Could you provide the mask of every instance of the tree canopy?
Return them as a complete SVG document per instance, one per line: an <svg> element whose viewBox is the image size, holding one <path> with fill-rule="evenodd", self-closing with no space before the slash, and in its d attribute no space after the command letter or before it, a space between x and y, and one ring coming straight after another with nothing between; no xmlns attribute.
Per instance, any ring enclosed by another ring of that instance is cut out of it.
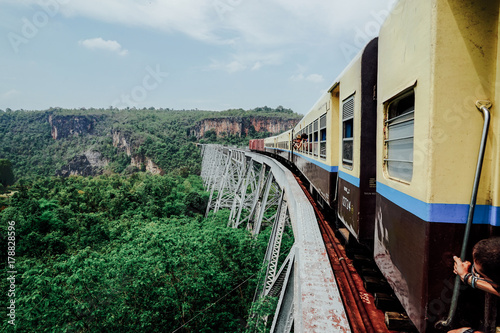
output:
<svg viewBox="0 0 500 333"><path fill-rule="evenodd" d="M7 304L13 299L16 303L15 327L5 320L0 324L0 331L10 332L245 332L247 321L256 322L248 315L271 229L264 229L256 239L247 230L227 228L228 212L223 210L207 218L203 218L209 194L204 191L200 176L201 155L189 130L196 121L206 118L247 115L251 114L296 117L289 109L264 107L246 111L241 109L218 112L193 110L149 109L89 109L69 110L54 107L44 111L0 111L0 187L11 185L17 180L16 187L7 195L0 195L0 247L10 250L2 252L0 267L0 290L5 291L12 287L11 271L15 268L14 297L5 292L0 293L0 303ZM55 173L74 160L86 160L97 151L105 163L101 175L87 176L54 177ZM65 119L79 124L80 134L69 128L55 140L50 121L63 123ZM249 139L228 135L220 137L209 131L205 141L243 145ZM253 313L269 313L276 300L261 300L253 309ZM160 176L145 172L147 163L153 163L164 171ZM292 246L293 235L287 234L282 243ZM251 137L267 135L250 129ZM5 305L0 312L6 319L8 310ZM259 331L266 330L260 322ZM16 259L11 264L8 257Z"/></svg>
<svg viewBox="0 0 500 333"><path fill-rule="evenodd" d="M135 167L131 165L132 158L149 159L166 173L184 174L189 173L199 174L199 155L193 143L198 139L189 133L194 124L203 119L231 117L260 116L298 119L300 116L281 106L275 109L266 106L251 110L235 109L218 112L197 110L147 109L72 109L52 108L42 111L27 111L23 110L0 112L0 159L9 159L12 163L14 176L18 180L29 180L41 176L52 176L76 157L91 151L102 153L102 161L106 164L102 173L112 173L129 174L145 168L145 162ZM241 137L230 135L205 140L226 144L246 145L250 139L269 135L251 130L248 137ZM82 129L88 129L80 123L92 128L84 133L75 133L73 128L66 128L64 133L57 133L62 137L55 140L52 136L58 131L51 127L50 121L62 132L65 118L77 117L78 121L66 120L73 126L80 124ZM123 145L123 141L127 142L128 148Z"/></svg>
<svg viewBox="0 0 500 333"><path fill-rule="evenodd" d="M12 164L9 160L5 159L0 159L0 184L6 187L10 185L13 185L15 182L14 174L12 168Z"/></svg>
<svg viewBox="0 0 500 333"><path fill-rule="evenodd" d="M257 276L267 243L268 232L255 239L247 230L226 228L228 212L222 211L217 215L204 219L200 213L205 211L208 193L204 192L199 176L163 176L138 173L128 177L118 175L93 177L43 178L23 187L10 199L10 205L0 213L0 239L3 247L7 248L8 221L15 221L16 239L16 330L28 332L58 331L101 332L171 332L180 327L179 332L243 332L256 283ZM2 256L0 289L8 291L6 252ZM0 330L7 332L15 330L4 319ZM0 293L0 303L8 304L7 293Z"/></svg>

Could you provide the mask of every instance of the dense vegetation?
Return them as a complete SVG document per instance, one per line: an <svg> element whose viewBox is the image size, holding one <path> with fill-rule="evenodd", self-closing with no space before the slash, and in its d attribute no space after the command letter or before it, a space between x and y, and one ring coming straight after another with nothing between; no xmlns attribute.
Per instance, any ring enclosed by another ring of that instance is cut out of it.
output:
<svg viewBox="0 0 500 333"><path fill-rule="evenodd" d="M207 218L203 218L208 198L200 179L201 157L189 130L196 121L207 118L259 115L293 118L298 116L281 107L274 109L265 107L248 111L230 110L224 112L157 110L153 108L140 110L93 109L89 110L0 111L0 245L3 249L0 266L1 332L225 332L266 331L266 323L257 319L273 312L277 299L271 298L259 300L250 308L256 286L262 277L262 261L271 229L266 229L255 239L248 231L227 228L228 212L222 211ZM108 162L100 176L53 177L56 172L77 156L89 151L98 151ZM81 135L71 135L56 140L52 138L49 117L79 116L82 121L94 121L92 131ZM250 138L267 136L250 130L249 137L223 136L218 138L212 130L200 142L246 145ZM163 175L152 175L140 167L130 166L133 155L147 157L167 172ZM113 142L113 134L118 132L128 140L133 154ZM283 238L284 252L293 244L293 236L289 231ZM15 317L9 316L14 305Z"/></svg>
<svg viewBox="0 0 500 333"><path fill-rule="evenodd" d="M248 116L260 116L297 119L299 116L288 109L281 107L275 108L262 107L247 111L240 109L220 112L191 110L178 111L169 109L90 109L69 110L57 108L41 111L0 111L0 159L8 159L12 164L15 178L29 180L41 176L52 176L76 156L88 151L96 151L102 154L102 158L109 162L103 171L107 174L117 173L130 174L145 168L131 166L131 157L124 148L113 145L113 134L118 132L127 139L131 146L132 154L149 158L160 168L166 172L186 175L199 173L199 158L196 147L190 143L196 142L196 137L191 136L189 130L197 121L207 118L239 117ZM49 123L49 116L55 117L74 116L85 117L96 120L91 134L69 136L63 139L54 140L51 135L51 127ZM209 131L206 138L201 141L236 145L246 145L251 138L266 136L268 134L251 131L248 137L226 136L219 138Z"/></svg>
<svg viewBox="0 0 500 333"><path fill-rule="evenodd" d="M93 177L45 178L35 181L28 187L22 187L10 200L9 207L3 210L0 218L2 247L7 249L8 221L15 221L16 319L17 332L171 332L182 326L181 332L236 332L244 330L260 264L267 244L268 230L255 239L245 230L227 228L227 212L204 219L200 214L206 205L207 195L203 190L200 177L191 175L187 177L155 176L145 173L137 173L129 177L115 175ZM0 290L9 290L7 257L2 251L0 283ZM13 328L6 320L2 320L2 332ZM7 294L1 292L0 304L8 304ZM2 317L7 319L3 305Z"/></svg>

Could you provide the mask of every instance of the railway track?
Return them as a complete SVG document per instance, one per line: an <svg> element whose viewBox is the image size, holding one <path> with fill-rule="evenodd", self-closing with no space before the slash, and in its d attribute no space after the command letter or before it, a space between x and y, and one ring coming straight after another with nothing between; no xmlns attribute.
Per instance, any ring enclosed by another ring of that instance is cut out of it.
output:
<svg viewBox="0 0 500 333"><path fill-rule="evenodd" d="M390 295L390 288L378 270L372 258L363 254L363 248L354 246L346 249L345 243L341 242L342 237L337 237L338 231L333 229L329 220L324 214L308 190L299 176L295 175L296 180L306 195L315 211L327 252L345 307L351 327L352 332L358 333L387 332L416 332L415 328L404 312L402 307L394 296ZM375 293L370 293L367 289L372 289Z"/></svg>

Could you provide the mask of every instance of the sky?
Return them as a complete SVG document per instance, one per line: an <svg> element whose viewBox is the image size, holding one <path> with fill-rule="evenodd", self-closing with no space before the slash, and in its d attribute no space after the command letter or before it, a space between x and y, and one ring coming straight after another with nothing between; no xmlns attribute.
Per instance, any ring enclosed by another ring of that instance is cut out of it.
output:
<svg viewBox="0 0 500 333"><path fill-rule="evenodd" d="M210 110L249 109L264 106L273 107L282 106L302 114L306 113L368 41L377 36L379 28L392 7L395 0L124 0L0 0L0 110L44 110L51 107L74 108L157 108Z"/></svg>

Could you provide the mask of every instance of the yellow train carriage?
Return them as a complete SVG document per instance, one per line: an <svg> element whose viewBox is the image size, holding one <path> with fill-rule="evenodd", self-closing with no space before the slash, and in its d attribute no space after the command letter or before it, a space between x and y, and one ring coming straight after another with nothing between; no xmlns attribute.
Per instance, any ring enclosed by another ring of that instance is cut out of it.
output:
<svg viewBox="0 0 500 333"><path fill-rule="evenodd" d="M337 133L338 123L338 110L332 109L331 93L325 92L293 130L293 137L306 137L300 148L293 150L293 163L309 181L311 188L318 199L333 208L335 199L334 197L338 166L338 137Z"/></svg>
<svg viewBox="0 0 500 333"><path fill-rule="evenodd" d="M264 139L264 151L268 153L273 154L275 153L276 145L276 137L274 136L270 137L268 137Z"/></svg>
<svg viewBox="0 0 500 333"><path fill-rule="evenodd" d="M446 314L450 303L450 286L454 280L452 254L459 254L469 207L484 119L476 106L476 101L487 100L491 102L492 119L487 144L470 241L471 246L478 240L499 232L500 220L500 118L498 113L499 91L499 1L406 1L399 2L381 29L379 39L377 98L377 201L376 205L375 260L420 332L434 331L434 324ZM477 294L464 297L468 300L459 304L460 318L479 317L483 303L474 299Z"/></svg>
<svg viewBox="0 0 500 333"><path fill-rule="evenodd" d="M377 39L373 39L351 63L336 80L330 90L332 98L333 109L337 110L338 115L337 135L340 146L338 158L339 162L337 191L338 195L337 206L338 217L357 240L370 244L373 239L376 184L375 180L376 104L374 96L377 79Z"/></svg>
<svg viewBox="0 0 500 333"><path fill-rule="evenodd" d="M280 156L287 161L291 161L292 129L289 130L284 132L276 136L276 145L275 154L279 156Z"/></svg>

